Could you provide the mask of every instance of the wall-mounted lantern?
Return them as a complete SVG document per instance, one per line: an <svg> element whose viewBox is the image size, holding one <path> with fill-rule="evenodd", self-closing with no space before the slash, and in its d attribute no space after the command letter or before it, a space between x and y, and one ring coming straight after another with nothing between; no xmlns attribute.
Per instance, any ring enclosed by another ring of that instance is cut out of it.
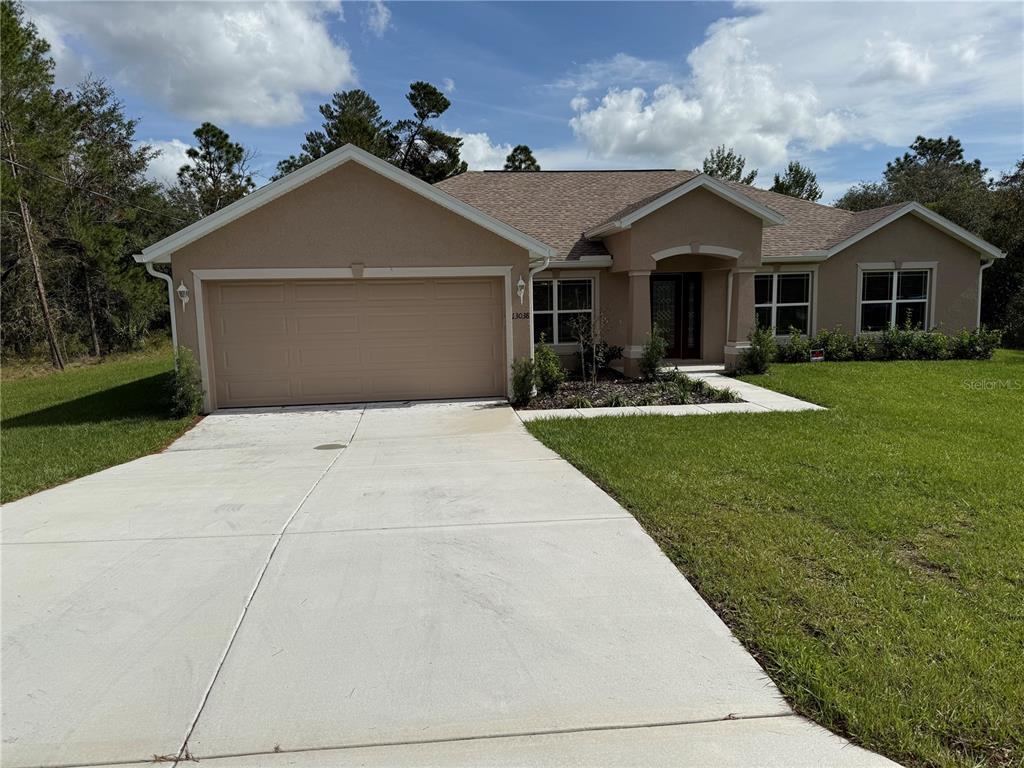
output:
<svg viewBox="0 0 1024 768"><path fill-rule="evenodd" d="M189 289L185 286L183 282L179 282L179 286L177 287L176 292L182 304L183 309L190 299L190 294Z"/></svg>
<svg viewBox="0 0 1024 768"><path fill-rule="evenodd" d="M517 293L521 304L525 303L524 302L524 298L526 287L526 283L521 275L517 284Z"/></svg>

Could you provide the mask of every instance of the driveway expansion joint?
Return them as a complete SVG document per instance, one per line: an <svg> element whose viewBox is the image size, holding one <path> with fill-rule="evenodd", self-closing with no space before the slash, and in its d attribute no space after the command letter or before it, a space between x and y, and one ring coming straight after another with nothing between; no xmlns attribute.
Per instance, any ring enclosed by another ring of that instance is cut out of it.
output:
<svg viewBox="0 0 1024 768"><path fill-rule="evenodd" d="M541 729L461 736L358 743L326 746L286 748L245 752L218 753L192 756L197 761L279 754L289 754L426 745L431 745L475 741L484 741L545 736L674 727L797 717L794 711L752 715L739 715L731 714L721 717L672 721L659 721L643 723L612 724L549 729ZM45 768L66 768L62 766L49 766Z"/></svg>
<svg viewBox="0 0 1024 768"><path fill-rule="evenodd" d="M200 719L221 671L241 628L250 607L269 568L275 554L289 526L320 483L345 453L347 449L340 449L306 492L280 530L268 555L244 604L241 612L209 683L201 699L200 704L185 736L174 763L175 768L183 760L191 761L195 759L188 749L189 741ZM361 410L349 442L354 441L365 410Z"/></svg>

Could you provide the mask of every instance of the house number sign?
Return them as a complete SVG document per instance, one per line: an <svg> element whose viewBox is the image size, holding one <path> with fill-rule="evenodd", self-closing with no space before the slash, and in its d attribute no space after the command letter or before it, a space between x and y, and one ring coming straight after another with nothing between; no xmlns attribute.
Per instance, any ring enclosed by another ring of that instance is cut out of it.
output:
<svg viewBox="0 0 1024 768"><path fill-rule="evenodd" d="M512 312L512 320L525 320L530 318L530 312Z"/></svg>

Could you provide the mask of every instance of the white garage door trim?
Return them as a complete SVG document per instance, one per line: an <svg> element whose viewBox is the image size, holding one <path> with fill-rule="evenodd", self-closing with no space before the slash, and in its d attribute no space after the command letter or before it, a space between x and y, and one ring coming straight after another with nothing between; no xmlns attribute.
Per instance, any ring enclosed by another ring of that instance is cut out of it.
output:
<svg viewBox="0 0 1024 768"><path fill-rule="evenodd" d="M354 275L352 268L258 268L254 269L233 268L229 269L206 269L192 270L200 369L204 395L204 411L212 411L212 405L202 282L207 281L297 279L353 279ZM504 300L506 364L506 393L511 391L511 368L513 359L511 281L512 267L462 267L367 267L362 272L362 278L499 277L503 278Z"/></svg>

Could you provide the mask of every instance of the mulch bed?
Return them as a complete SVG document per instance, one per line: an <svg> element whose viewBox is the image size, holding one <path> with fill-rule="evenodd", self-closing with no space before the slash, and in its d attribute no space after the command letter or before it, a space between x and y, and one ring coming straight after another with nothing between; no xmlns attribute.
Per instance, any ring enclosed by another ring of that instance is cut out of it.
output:
<svg viewBox="0 0 1024 768"><path fill-rule="evenodd" d="M650 405L699 404L717 402L733 402L737 399L727 392L709 387L700 380L684 379L661 381L648 381L621 378L600 380L596 382L572 380L565 382L554 395L538 395L527 404L518 407L525 410Z"/></svg>

